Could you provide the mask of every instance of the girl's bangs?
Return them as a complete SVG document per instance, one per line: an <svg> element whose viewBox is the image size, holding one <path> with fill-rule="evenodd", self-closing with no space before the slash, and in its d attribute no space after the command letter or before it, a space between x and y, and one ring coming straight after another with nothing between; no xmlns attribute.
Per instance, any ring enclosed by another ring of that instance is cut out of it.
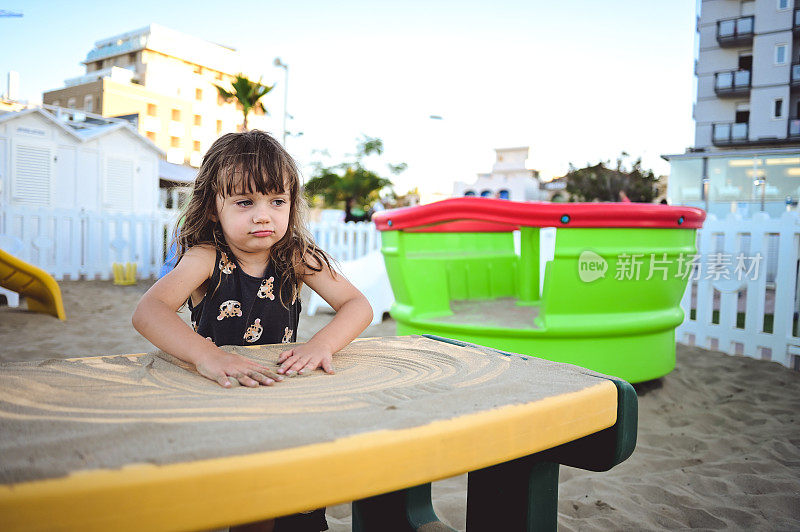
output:
<svg viewBox="0 0 800 532"><path fill-rule="evenodd" d="M234 195L251 193L272 194L285 192L284 172L279 163L267 164L267 158L254 153L236 154L218 173L217 186L218 193L226 197Z"/></svg>

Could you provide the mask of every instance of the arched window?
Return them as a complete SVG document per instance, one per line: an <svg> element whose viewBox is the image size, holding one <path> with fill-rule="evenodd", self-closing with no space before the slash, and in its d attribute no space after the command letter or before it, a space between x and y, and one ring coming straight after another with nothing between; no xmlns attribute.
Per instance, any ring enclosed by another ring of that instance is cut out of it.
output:
<svg viewBox="0 0 800 532"><path fill-rule="evenodd" d="M490 190L483 190L480 195L482 197L491 197L492 195L492 191Z"/></svg>
<svg viewBox="0 0 800 532"><path fill-rule="evenodd" d="M502 199L508 200L510 196L510 194L508 190L506 189L501 189L499 192L499 198Z"/></svg>
<svg viewBox="0 0 800 532"><path fill-rule="evenodd" d="M476 195L474 191L472 190L468 190L464 192L464 196L474 196Z"/></svg>

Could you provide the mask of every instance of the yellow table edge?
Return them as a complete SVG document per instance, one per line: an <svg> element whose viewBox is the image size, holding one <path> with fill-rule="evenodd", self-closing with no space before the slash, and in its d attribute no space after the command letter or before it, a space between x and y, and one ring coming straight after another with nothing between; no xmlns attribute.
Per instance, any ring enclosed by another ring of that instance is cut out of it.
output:
<svg viewBox="0 0 800 532"><path fill-rule="evenodd" d="M610 427L616 422L617 390L612 381L600 380L597 384L579 391L520 405L512 405L410 428L363 433L333 441L282 450L158 466L149 464L131 465L119 470L93 470L74 473L68 477L0 486L0 530L100 530L112 527L117 530L176 530L207 529L258 520L355 500L456 475L538 452Z"/></svg>

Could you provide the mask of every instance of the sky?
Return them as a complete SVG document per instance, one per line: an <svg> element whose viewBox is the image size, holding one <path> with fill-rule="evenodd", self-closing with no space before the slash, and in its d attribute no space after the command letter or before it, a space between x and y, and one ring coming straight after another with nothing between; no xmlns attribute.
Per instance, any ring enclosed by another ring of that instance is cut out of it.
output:
<svg viewBox="0 0 800 532"><path fill-rule="evenodd" d="M83 60L98 40L155 23L237 49L274 90L263 99L274 123L273 133L280 136L284 94L284 71L273 66L276 56L289 66L288 100L289 130L304 135L287 139L287 146L309 178L312 161L339 163L350 154L363 134L383 139L386 152L371 165L385 172L385 163L408 163L407 172L392 178L399 193L418 186L425 193L451 193L453 181L474 182L477 173L489 172L495 159L494 148L531 146L527 167L539 170L544 181L566 173L571 162L578 167L604 160L614 161L623 150L659 174L668 174L669 166L659 155L682 152L694 142L692 121L695 0L666 0L482 1L285 1L193 2L143 0L135 2L9 0L0 9L23 13L21 18L0 17L0 75L5 93L7 71L19 71L21 97L35 103L44 91L62 87L65 79L84 74Z"/></svg>

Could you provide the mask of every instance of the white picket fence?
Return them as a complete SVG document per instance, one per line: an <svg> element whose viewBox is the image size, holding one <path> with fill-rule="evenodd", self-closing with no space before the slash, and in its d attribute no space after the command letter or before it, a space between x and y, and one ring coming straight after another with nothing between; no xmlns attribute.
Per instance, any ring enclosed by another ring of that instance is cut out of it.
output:
<svg viewBox="0 0 800 532"><path fill-rule="evenodd" d="M155 276L163 263L166 243L171 237L175 221L175 213L166 211L146 215L103 213L65 209L0 206L0 235L4 249L23 260L41 268L60 280L67 278L109 279L112 275L112 264L130 262L137 263L137 273L140 278Z"/></svg>
<svg viewBox="0 0 800 532"><path fill-rule="evenodd" d="M102 213L77 210L45 208L23 208L0 205L0 247L23 260L39 267L51 274L58 280L68 279L108 279L112 277L112 263L136 262L139 279L157 276L163 264L167 247L171 242L178 211L160 211L150 215ZM311 224L310 228L315 241L339 261L354 260L380 248L380 236L373 223L351 223L331 222Z"/></svg>
<svg viewBox="0 0 800 532"><path fill-rule="evenodd" d="M346 223L340 222L316 222L309 225L315 243L338 261L350 261L363 257L373 251L381 248L380 234L372 222L350 222Z"/></svg>
<svg viewBox="0 0 800 532"><path fill-rule="evenodd" d="M676 338L678 342L750 357L775 361L795 369L800 369L800 340L796 324L800 307L800 286L798 282L798 261L800 254L800 215L788 212L780 218L771 218L761 212L746 220L735 214L720 220L710 214L696 236L699 259L681 303L686 318L676 331ZM750 270L733 274L738 257L743 258ZM737 315L744 318L744 324L737 324ZM719 263L728 263L728 268L720 268Z"/></svg>

